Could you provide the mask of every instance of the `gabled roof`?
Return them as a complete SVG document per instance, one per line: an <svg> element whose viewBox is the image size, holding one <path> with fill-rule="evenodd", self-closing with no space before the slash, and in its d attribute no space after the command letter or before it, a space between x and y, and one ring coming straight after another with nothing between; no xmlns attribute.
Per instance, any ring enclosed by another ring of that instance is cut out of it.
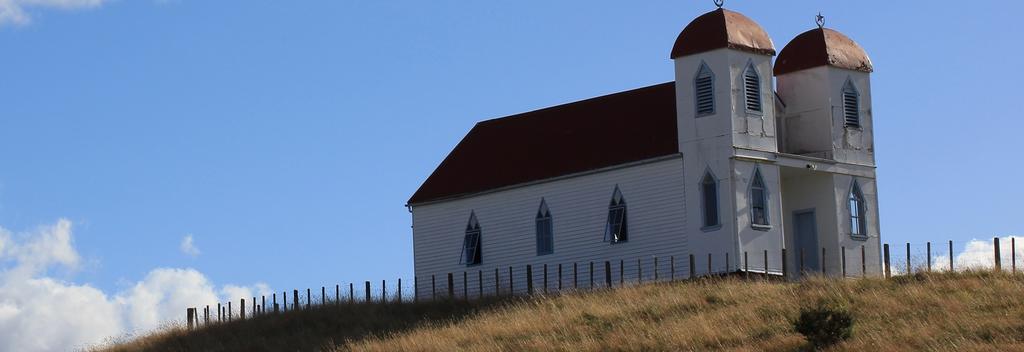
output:
<svg viewBox="0 0 1024 352"><path fill-rule="evenodd" d="M674 81L502 118L479 122L448 155L408 201L409 205L476 193L484 191L678 153Z"/></svg>

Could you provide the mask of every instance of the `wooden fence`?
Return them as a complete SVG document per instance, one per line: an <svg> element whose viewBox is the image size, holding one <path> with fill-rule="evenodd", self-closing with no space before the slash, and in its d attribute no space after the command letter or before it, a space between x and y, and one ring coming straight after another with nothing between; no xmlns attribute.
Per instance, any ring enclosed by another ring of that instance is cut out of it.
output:
<svg viewBox="0 0 1024 352"><path fill-rule="evenodd" d="M303 297L299 289L266 295L238 299L237 313L231 301L204 306L201 311L194 307L186 309L187 328L191 330L199 326L252 318L268 314L278 314L296 310L307 310L317 306L367 303L396 304L443 299L480 299L486 296L550 294L568 291L603 289L654 282L669 282L713 276L730 275L755 276L761 278L797 279L804 276L824 274L846 278L850 277L881 276L885 278L925 271L942 270L955 270L953 241L948 241L944 253L934 252L931 241L924 243L922 255L913 255L911 242L905 245L905 258L898 258L899 254L892 252L889 244L883 244L880 258L872 258L870 263L865 246L849 249L841 247L837 269L833 266L829 271L829 253L822 247L819 259L820 268L811 268L805 264L808 254L802 251L794 258L788 258L786 248L777 253L779 266L771 267L767 250L753 254L744 252L740 262L733 266L727 253L717 257L708 252L706 268L697 268L695 254L690 254L682 258L670 256L659 265L659 257L646 258L649 265L645 278L644 258L636 258L635 265L626 259L567 263L562 264L520 265L518 270L525 275L525 280L515 281L517 266L507 266L507 273L502 278L505 266L493 268L493 280L485 285L491 270L477 269L413 279L412 283L397 278L390 292L387 280L382 280L376 289L369 280L361 283L335 284L331 293L328 286L322 286L317 298L309 287ZM993 270L1002 271L1003 267L999 238L993 238ZM1017 260L1015 238L1010 238L1010 272L1017 273ZM685 273L677 270L680 258L686 260ZM948 257L948 263L935 263L935 258ZM787 268L789 259L794 259L795 268ZM636 277L630 273L631 280L627 280L626 271L635 271ZM751 269L751 260L756 260L755 268ZM470 291L471 286L476 286L472 295ZM581 275L581 266L586 273ZM420 291L429 293L421 296Z"/></svg>

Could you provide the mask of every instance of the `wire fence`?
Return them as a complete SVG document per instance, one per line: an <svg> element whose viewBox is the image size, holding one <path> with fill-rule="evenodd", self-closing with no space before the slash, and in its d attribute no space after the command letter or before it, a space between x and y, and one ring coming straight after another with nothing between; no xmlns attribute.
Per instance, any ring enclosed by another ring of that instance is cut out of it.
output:
<svg viewBox="0 0 1024 352"><path fill-rule="evenodd" d="M301 290L296 289L208 305L201 309L194 307L186 309L187 329L207 325L332 305L355 304L403 304L440 300L475 300L490 297L548 294L605 289L649 283L679 281L726 275L794 280L811 275L823 275L846 278L880 276L886 278L923 272L959 270L988 270L1017 272L1019 263L1024 257L1024 248L1017 248L1015 236L1002 239L994 238L991 244L977 240L968 242L959 255L954 255L954 241L889 244L882 244L880 251L865 244L851 248L840 247L838 253L830 253L825 247L815 251L801 250L789 254L785 248L775 254L768 251L742 252L740 258L731 258L729 253L688 254L683 256L622 258L616 260L498 266L416 277L411 280L351 282Z"/></svg>

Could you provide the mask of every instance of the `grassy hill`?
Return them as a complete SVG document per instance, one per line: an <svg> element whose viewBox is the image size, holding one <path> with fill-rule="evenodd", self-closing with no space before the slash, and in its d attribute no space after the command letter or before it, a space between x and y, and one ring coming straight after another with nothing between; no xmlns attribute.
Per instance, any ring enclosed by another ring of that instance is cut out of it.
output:
<svg viewBox="0 0 1024 352"><path fill-rule="evenodd" d="M703 350L786 351L806 349L808 344L802 335L794 331L793 322L803 309L824 303L848 307L854 322L852 336L829 350L842 351L892 351L915 350L946 351L1024 351L1024 276L983 272L907 276L891 279L814 279L793 283L725 278L637 286L556 296L468 302L441 302L410 304L364 304L331 306L206 327L190 334L174 328L98 351L112 351L489 351L555 350L566 351L654 350Z"/></svg>

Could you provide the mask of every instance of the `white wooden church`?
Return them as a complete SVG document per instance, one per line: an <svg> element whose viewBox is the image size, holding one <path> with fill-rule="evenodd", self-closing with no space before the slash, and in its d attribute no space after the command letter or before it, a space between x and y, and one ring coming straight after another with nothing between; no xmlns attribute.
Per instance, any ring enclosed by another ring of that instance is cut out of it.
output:
<svg viewBox="0 0 1024 352"><path fill-rule="evenodd" d="M540 290L544 263L552 271L560 264L580 263L578 276L605 278L605 261L611 261L616 283L621 273L626 281L653 280L655 260L662 281L673 271L685 278L691 270L688 256L695 256L693 271L702 276L747 270L775 275L782 274L782 248L787 249L787 274L796 274L797 268L839 276L844 271L851 276L880 273L880 237L873 143L870 74L874 70L866 51L844 34L820 25L795 37L777 54L772 40L760 25L742 14L720 8L695 18L679 34L670 55L675 67L674 81L477 123L407 202L412 213L415 265L419 295L431 295L430 277L436 277L438 293L446 289L447 273L455 273L455 292L475 296L482 285L489 295L496 285L508 289L509 266L516 291L526 290L526 264L534 267L533 286ZM556 273L550 272L549 286L557 285ZM589 262L599 263L590 274ZM563 272L563 282L574 278Z"/></svg>

